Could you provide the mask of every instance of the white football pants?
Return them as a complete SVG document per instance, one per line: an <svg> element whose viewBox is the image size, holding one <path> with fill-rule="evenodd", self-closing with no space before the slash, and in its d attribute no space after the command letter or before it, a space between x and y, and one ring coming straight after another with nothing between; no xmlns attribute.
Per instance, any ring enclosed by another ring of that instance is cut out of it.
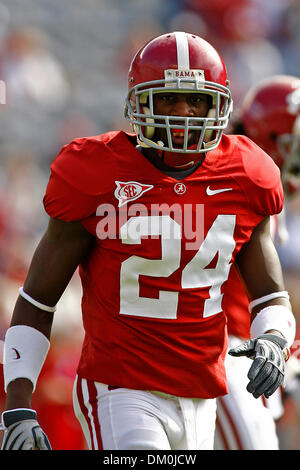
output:
<svg viewBox="0 0 300 470"><path fill-rule="evenodd" d="M196 399L180 398L158 392L141 391L123 388L112 388L100 383L76 377L73 392L73 401L75 414L80 423L90 450L96 450L209 450L213 449L216 412L216 399Z"/></svg>
<svg viewBox="0 0 300 470"><path fill-rule="evenodd" d="M217 417L214 449L219 450L278 450L279 446L276 430L276 426L274 418L278 419L283 412L280 394L280 390L277 390L268 400L261 398L256 399L245 389L249 381L247 375L252 363L251 359L244 357L234 357L227 354L225 362L229 393L225 396L217 399ZM229 344L230 348L234 347L242 343L243 340L235 337L229 337Z"/></svg>

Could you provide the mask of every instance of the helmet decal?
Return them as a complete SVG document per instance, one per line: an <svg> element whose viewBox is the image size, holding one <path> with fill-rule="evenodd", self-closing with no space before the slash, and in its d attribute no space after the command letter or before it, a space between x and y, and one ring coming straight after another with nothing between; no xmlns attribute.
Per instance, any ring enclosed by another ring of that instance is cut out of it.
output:
<svg viewBox="0 0 300 470"><path fill-rule="evenodd" d="M175 36L177 48L177 57L178 69L180 70L184 69L188 70L190 69L189 50L188 41L186 33L182 32L174 32Z"/></svg>

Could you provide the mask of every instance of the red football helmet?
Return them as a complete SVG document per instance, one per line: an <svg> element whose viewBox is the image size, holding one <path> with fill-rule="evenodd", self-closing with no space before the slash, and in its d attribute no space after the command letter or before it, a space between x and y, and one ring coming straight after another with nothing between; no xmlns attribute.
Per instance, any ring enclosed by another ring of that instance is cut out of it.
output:
<svg viewBox="0 0 300 470"><path fill-rule="evenodd" d="M227 86L227 73L222 59L216 50L206 41L195 35L183 32L172 32L153 39L140 49L136 54L129 69L128 82L129 92L126 100L125 117L129 120L137 134L140 145L166 151L180 153L200 153L216 148L220 141L222 133L227 126L232 108L231 94ZM154 114L153 94L160 93L174 92L207 94L211 96L212 105L206 117L195 117L173 116L170 123L170 116ZM171 130L176 128L184 131L184 142L181 148L174 148L172 143ZM156 140L155 131L158 127L166 129L168 144ZM190 130L199 131L199 139L196 145L188 147L188 134Z"/></svg>
<svg viewBox="0 0 300 470"><path fill-rule="evenodd" d="M250 138L272 157L281 170L285 190L287 194L293 192L300 187L300 124L299 120L300 112L300 79L296 77L287 75L278 75L266 79L249 91L245 98L241 107L241 119L245 133Z"/></svg>

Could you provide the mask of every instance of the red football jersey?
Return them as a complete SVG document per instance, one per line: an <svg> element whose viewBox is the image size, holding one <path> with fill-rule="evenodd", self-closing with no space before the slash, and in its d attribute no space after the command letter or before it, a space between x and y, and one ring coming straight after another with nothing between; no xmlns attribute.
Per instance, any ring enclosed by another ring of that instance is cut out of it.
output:
<svg viewBox="0 0 300 470"><path fill-rule="evenodd" d="M51 166L51 175L44 200L45 208L49 215L67 221L80 221L95 238L95 245L89 256L80 266L83 291L82 308L85 337L78 372L83 377L111 385L136 389L157 390L179 396L210 398L226 394L227 388L223 361L227 349L226 318L222 309L222 297L232 262L244 243L248 241L255 226L265 217L282 209L283 196L279 172L274 162L246 137L224 135L218 149L208 152L203 163L194 173L179 181L163 173L154 166L137 150L134 136L118 131L94 137L77 139L63 148Z"/></svg>

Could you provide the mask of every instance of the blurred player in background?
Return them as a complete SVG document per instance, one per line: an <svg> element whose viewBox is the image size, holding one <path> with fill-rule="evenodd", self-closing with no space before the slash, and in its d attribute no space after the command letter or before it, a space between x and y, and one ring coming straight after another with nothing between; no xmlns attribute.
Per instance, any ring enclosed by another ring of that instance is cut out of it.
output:
<svg viewBox="0 0 300 470"><path fill-rule="evenodd" d="M248 136L266 152L270 155L280 169L286 202L300 189L300 80L296 77L285 75L279 75L264 80L248 92L242 104L239 117L234 124L233 133ZM249 359L227 356L225 363L229 389L229 394L217 400L217 420L215 449L237 449L242 450L279 449L275 420L281 418L283 411L282 398L280 389L267 400L263 397L256 399L246 393L247 372L249 368ZM233 347L242 340L250 337L250 318L248 297L237 270L233 267L231 271L223 306L228 319L229 347ZM279 243L285 243L288 239L284 209L280 214L273 216L271 220L271 228L272 238ZM292 357L289 362L288 369L300 372L299 361ZM290 384L286 384L288 390Z"/></svg>
<svg viewBox="0 0 300 470"><path fill-rule="evenodd" d="M227 393L224 359L227 350L226 317L222 309L222 298L232 262L236 260L255 306L253 314L254 335L250 342L243 342L230 352L237 356L252 356L247 394L271 396L281 384L285 374L285 359L295 334L295 321L285 289L279 259L270 236L269 217L282 211L283 193L279 170L270 157L245 136L223 135L233 107L224 61L209 43L193 34L173 32L155 38L140 49L134 57L129 72L125 115L133 126L134 134L116 131L97 136L76 139L64 147L51 166L51 175L44 200L45 209L50 216L49 226L35 252L5 337L4 378L7 393L6 410L2 416L4 431L3 449L50 449L50 444L31 405L32 394L47 353L55 306L79 264L83 290L82 309L85 336L74 389L74 407L90 449L131 450L212 449L215 429L216 397ZM197 216L203 210L200 222Z"/></svg>

